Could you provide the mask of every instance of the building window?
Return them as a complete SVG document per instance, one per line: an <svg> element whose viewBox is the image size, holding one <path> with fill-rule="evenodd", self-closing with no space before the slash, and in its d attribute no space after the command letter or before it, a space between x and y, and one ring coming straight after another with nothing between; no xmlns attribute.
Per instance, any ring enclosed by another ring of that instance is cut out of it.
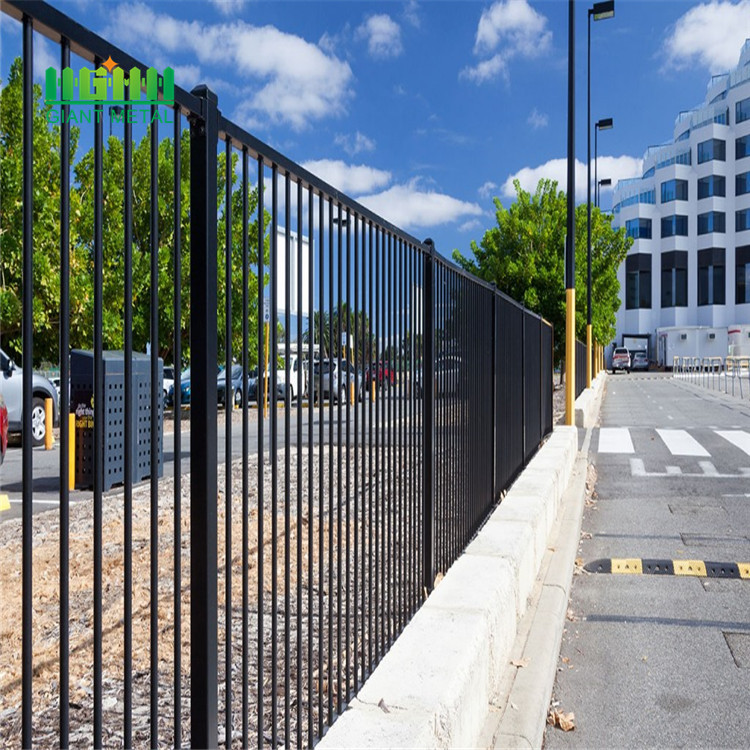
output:
<svg viewBox="0 0 750 750"><path fill-rule="evenodd" d="M698 251L698 305L725 305L725 248L711 248Z"/></svg>
<svg viewBox="0 0 750 750"><path fill-rule="evenodd" d="M735 195L739 196L745 194L750 193L750 172L747 172L736 175L735 190Z"/></svg>
<svg viewBox="0 0 750 750"><path fill-rule="evenodd" d="M662 254L661 259L661 308L687 307L688 286L687 269L687 251L671 251Z"/></svg>
<svg viewBox="0 0 750 750"><path fill-rule="evenodd" d="M711 175L700 179L697 184L698 192L698 199L702 199L710 197L726 197L725 177L718 175Z"/></svg>
<svg viewBox="0 0 750 750"><path fill-rule="evenodd" d="M736 295L735 300L736 304L743 304L750 303L750 246L736 247L735 260Z"/></svg>
<svg viewBox="0 0 750 750"><path fill-rule="evenodd" d="M735 158L739 159L750 156L750 134L735 139Z"/></svg>
<svg viewBox="0 0 750 750"><path fill-rule="evenodd" d="M688 200L688 181L679 179L673 179L661 183L661 203L664 203L677 200Z"/></svg>
<svg viewBox="0 0 750 750"><path fill-rule="evenodd" d="M683 215L672 215L661 218L661 237L664 238L674 236L688 236L688 217Z"/></svg>
<svg viewBox="0 0 750 750"><path fill-rule="evenodd" d="M644 253L629 255L626 259L626 309L651 309L651 273L652 255Z"/></svg>
<svg viewBox="0 0 750 750"><path fill-rule="evenodd" d="M725 219L725 213L718 211L712 211L698 215L697 229L697 233L701 235L713 232L722 233L726 232Z"/></svg>
<svg viewBox="0 0 750 750"><path fill-rule="evenodd" d="M652 222L650 219L640 218L629 220L626 221L626 235L635 239L652 239Z"/></svg>
<svg viewBox="0 0 750 750"><path fill-rule="evenodd" d="M744 209L742 210L736 211L735 230L736 232L745 231L750 229L750 209Z"/></svg>
<svg viewBox="0 0 750 750"><path fill-rule="evenodd" d="M737 102L736 105L736 115L735 119L736 123L740 123L750 119L750 97L745 99Z"/></svg>
<svg viewBox="0 0 750 750"><path fill-rule="evenodd" d="M709 140L699 143L697 149L697 153L698 163L704 163L711 160L726 161L726 156L725 141L720 139L709 139Z"/></svg>

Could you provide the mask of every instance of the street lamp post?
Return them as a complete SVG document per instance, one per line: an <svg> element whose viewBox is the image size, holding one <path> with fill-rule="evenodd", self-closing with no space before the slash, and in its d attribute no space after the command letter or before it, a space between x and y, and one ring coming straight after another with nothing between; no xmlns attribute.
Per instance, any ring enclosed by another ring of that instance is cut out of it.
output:
<svg viewBox="0 0 750 750"><path fill-rule="evenodd" d="M597 187L595 201L595 206L600 208L600 191L601 187L611 186L612 182L611 178L604 178L597 181Z"/></svg>
<svg viewBox="0 0 750 750"><path fill-rule="evenodd" d="M598 131L612 129L613 125L613 118L603 118L595 123L595 139L594 162L594 177L595 187L598 183ZM594 205L598 206L598 202Z"/></svg>
<svg viewBox="0 0 750 750"><path fill-rule="evenodd" d="M575 4L574 0L568 1L568 82L567 119L567 193L565 265L566 299L566 329L565 348L566 386L565 393L566 415L566 425L574 425L575 399Z"/></svg>
<svg viewBox="0 0 750 750"><path fill-rule="evenodd" d="M591 177L591 98L590 94L591 50L591 17L596 21L614 17L614 0L606 0L595 4L588 11L587 82L587 322L586 345L587 356L586 375L586 386L591 387L592 355L591 312Z"/></svg>

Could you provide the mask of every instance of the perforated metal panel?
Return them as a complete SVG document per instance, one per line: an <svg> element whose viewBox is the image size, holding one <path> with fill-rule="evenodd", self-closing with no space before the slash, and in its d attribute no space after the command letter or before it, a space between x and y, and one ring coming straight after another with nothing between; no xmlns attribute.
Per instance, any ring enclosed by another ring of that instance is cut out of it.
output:
<svg viewBox="0 0 750 750"><path fill-rule="evenodd" d="M103 357L105 406L103 473L103 489L107 490L125 481L125 419L124 354L118 351L105 352ZM77 489L93 487L93 423L94 413L93 392L93 352L74 350L71 354L71 408L75 415L75 485ZM131 418L132 451L133 461L131 470L132 482L138 482L150 475L151 404L150 399L150 361L148 355L133 353L133 408ZM163 476L163 405L159 399L155 425L158 432L158 451L157 474ZM158 392L162 393L163 363L158 360L159 384Z"/></svg>

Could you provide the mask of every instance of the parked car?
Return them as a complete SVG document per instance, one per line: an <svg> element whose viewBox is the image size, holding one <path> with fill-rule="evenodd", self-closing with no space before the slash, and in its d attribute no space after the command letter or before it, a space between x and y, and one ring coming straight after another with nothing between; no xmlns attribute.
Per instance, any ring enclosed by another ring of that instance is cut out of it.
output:
<svg viewBox="0 0 750 750"><path fill-rule="evenodd" d="M461 372L461 357L454 355L445 355L438 357L435 363L435 397L458 394ZM423 394L423 376L422 369L415 371L415 396L420 399Z"/></svg>
<svg viewBox="0 0 750 750"><path fill-rule="evenodd" d="M175 377L175 368L171 366L165 366L163 369L163 381L162 385L163 389L163 395L166 403L170 389L173 388Z"/></svg>
<svg viewBox="0 0 750 750"><path fill-rule="evenodd" d="M12 433L22 432L22 419L25 407L23 400L22 369L18 367L6 353L0 350L0 394L4 397L8 418L8 431ZM28 407L31 411L32 433L32 445L37 446L44 444L46 429L46 420L45 399L51 398L53 402L52 412L54 425L58 423L58 394L54 386L48 379L37 373L32 374L32 400Z"/></svg>
<svg viewBox="0 0 750 750"><path fill-rule="evenodd" d="M640 351L635 351L632 356L631 370L643 370L645 371L649 369L649 363L648 358L646 352Z"/></svg>
<svg viewBox="0 0 750 750"><path fill-rule="evenodd" d="M261 391L260 398L259 398L258 389L260 386L262 392L263 386L264 382L262 378L256 376L255 378L251 377L249 381L248 390L248 395L249 401L261 402L263 395ZM284 401L286 398L286 387L284 383L277 382L276 389L276 400ZM270 393L271 384L269 379L268 387Z"/></svg>
<svg viewBox="0 0 750 750"><path fill-rule="evenodd" d="M243 392L242 385L243 380L242 375L242 366L238 364L232 366L231 375L231 401L228 405L226 398L226 378L224 369L220 372L217 378L218 390L218 402L226 407L233 405L237 407L242 407L242 396ZM247 375L248 391L250 395L251 385L253 378L253 373L258 371L254 370Z"/></svg>
<svg viewBox="0 0 750 750"><path fill-rule="evenodd" d="M631 358L629 350L625 347L615 347L612 358L612 373L615 374L617 370L624 370L629 374L631 370Z"/></svg>
<svg viewBox="0 0 750 750"><path fill-rule="evenodd" d="M8 436L8 413L4 398L0 394L0 466L4 461L5 455L7 450Z"/></svg>
<svg viewBox="0 0 750 750"><path fill-rule="evenodd" d="M354 366L345 360L341 360L341 368L339 372L339 363L337 359L325 359L321 361L315 361L313 365L313 396L316 401L322 395L322 399L331 398L337 402L344 402L348 399L348 395L352 384L354 384L355 396L360 401L364 393L362 373L356 370Z"/></svg>
<svg viewBox="0 0 750 750"><path fill-rule="evenodd" d="M395 372L389 363L380 361L374 366L371 373L369 368L365 370L364 380L369 388L372 381L375 380L378 389L383 388L388 388L395 385Z"/></svg>

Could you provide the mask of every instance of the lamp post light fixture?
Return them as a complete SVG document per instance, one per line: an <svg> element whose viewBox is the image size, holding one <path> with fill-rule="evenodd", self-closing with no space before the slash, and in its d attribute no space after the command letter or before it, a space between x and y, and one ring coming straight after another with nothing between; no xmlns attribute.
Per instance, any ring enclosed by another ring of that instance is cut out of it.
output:
<svg viewBox="0 0 750 750"><path fill-rule="evenodd" d="M596 200L595 205L600 208L600 191L601 187L611 186L612 182L611 178L604 178L597 181L597 185Z"/></svg>
<svg viewBox="0 0 750 750"><path fill-rule="evenodd" d="M590 89L591 67L591 22L592 16L595 21L603 20L614 17L615 7L614 0L606 0L595 3L588 11L587 82L587 323L586 346L587 355L586 378L586 387L591 387L592 355L591 318L591 137L591 100Z"/></svg>
<svg viewBox="0 0 750 750"><path fill-rule="evenodd" d="M594 163L594 180L595 186L598 185L598 131L612 129L613 127L613 118L605 118L595 122L595 140ZM594 204L598 206L598 201Z"/></svg>

